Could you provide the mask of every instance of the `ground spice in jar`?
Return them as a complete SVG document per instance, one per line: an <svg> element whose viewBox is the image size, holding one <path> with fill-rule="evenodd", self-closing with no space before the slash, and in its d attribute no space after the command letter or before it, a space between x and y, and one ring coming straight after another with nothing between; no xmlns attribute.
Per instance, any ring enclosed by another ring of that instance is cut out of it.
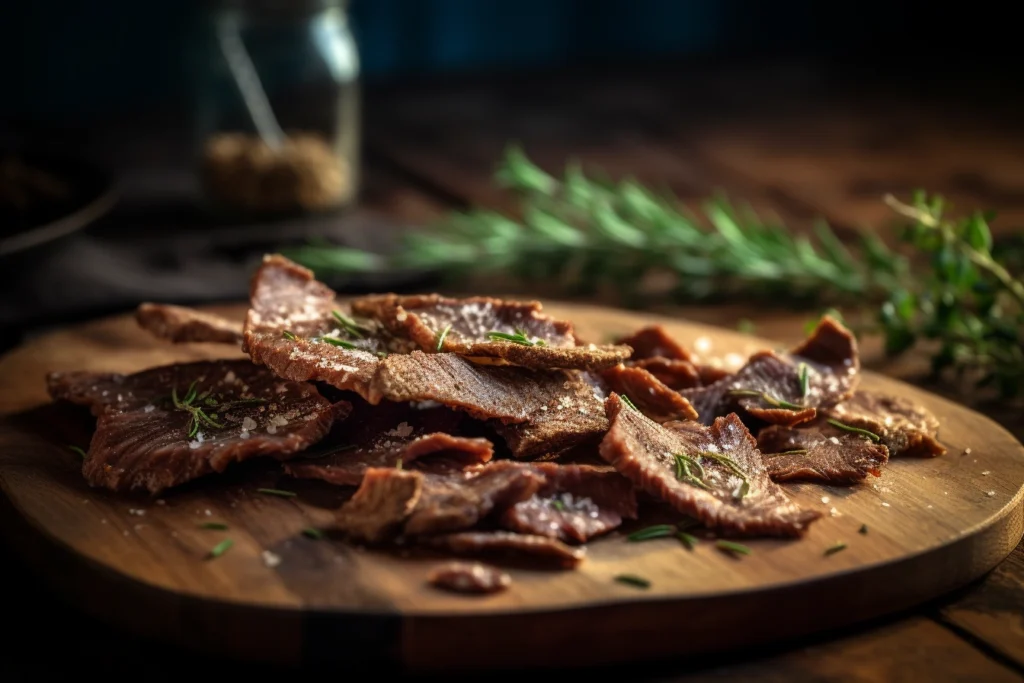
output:
<svg viewBox="0 0 1024 683"><path fill-rule="evenodd" d="M211 137L205 145L202 168L203 180L207 194L217 203L250 212L314 211L335 208L350 198L351 176L349 167L320 136L308 133L288 134L276 150L258 136L241 133L226 133Z"/></svg>

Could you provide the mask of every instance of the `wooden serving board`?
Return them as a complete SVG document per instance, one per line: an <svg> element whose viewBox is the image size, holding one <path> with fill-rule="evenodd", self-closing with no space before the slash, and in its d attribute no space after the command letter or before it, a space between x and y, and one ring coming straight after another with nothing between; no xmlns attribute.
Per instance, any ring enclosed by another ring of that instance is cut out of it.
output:
<svg viewBox="0 0 1024 683"><path fill-rule="evenodd" d="M933 460L894 459L879 478L855 488L787 485L800 504L826 512L803 540L751 540L752 556L733 558L704 540L691 552L672 539L628 544L623 530L590 544L586 561L574 572L511 567L514 584L506 593L485 597L457 596L428 587L424 578L439 558L360 550L332 537L316 540L301 535L305 527L328 527L343 496L329 485L287 479L270 466L254 465L170 492L159 499L120 496L88 488L80 476L80 460L66 445L87 445L92 422L82 411L49 404L43 380L46 371L83 369L128 372L170 362L242 355L238 351L215 345L175 346L152 339L126 315L43 336L0 360L0 483L5 497L0 519L10 541L67 597L93 614L140 632L224 655L283 662L321 661L398 663L413 669L590 664L736 648L842 626L925 601L977 578L1005 558L1021 538L1024 521L1024 449L1008 432L983 416L894 380L866 373L863 387L912 397L940 417L947 455ZM584 306L548 305L547 311L574 321L582 337L599 340L655 321L666 325L681 341L709 356L741 355L773 344L737 333L684 322ZM653 584L645 591L612 580L623 572L643 576ZM255 492L261 485L294 490L297 498L279 498ZM207 557L211 548L228 537L235 545L216 560ZM849 547L826 557L824 550L841 540ZM210 521L227 523L228 532L201 528ZM218 309L240 320L242 307ZM265 550L281 560L268 567Z"/></svg>

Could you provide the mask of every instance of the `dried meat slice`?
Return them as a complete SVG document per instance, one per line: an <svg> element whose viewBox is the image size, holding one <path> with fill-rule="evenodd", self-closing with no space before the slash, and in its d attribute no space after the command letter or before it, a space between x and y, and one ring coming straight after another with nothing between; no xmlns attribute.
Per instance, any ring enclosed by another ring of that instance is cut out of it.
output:
<svg viewBox="0 0 1024 683"><path fill-rule="evenodd" d="M837 428L824 421L819 420L810 425L796 428L774 425L765 428L758 434L758 449L762 452L769 475L773 481L779 482L800 480L835 485L852 485L862 481L869 475L881 476L881 468L888 462L889 452L885 445L877 444L864 436Z"/></svg>
<svg viewBox="0 0 1024 683"><path fill-rule="evenodd" d="M863 429L878 436L881 443L887 447L891 456L905 455L923 457L935 457L945 453L946 449L937 439L940 425L939 420L926 409L905 398L884 395L873 392L861 390L848 399L825 411L827 417L854 428Z"/></svg>
<svg viewBox="0 0 1024 683"><path fill-rule="evenodd" d="M418 503L423 491L424 475L420 472L400 470L396 468L370 468L365 471L359 490L336 512L336 526L352 539L368 543L380 543L392 539L401 534L403 525Z"/></svg>
<svg viewBox="0 0 1024 683"><path fill-rule="evenodd" d="M383 354L402 350L403 346L392 339L372 321L351 319L335 301L335 292L314 279L312 272L278 255L266 256L252 281L250 295L250 309L245 323L243 349L255 363L266 366L279 376L296 381L321 381L343 390L351 390L366 398Z"/></svg>
<svg viewBox="0 0 1024 683"><path fill-rule="evenodd" d="M698 367L689 361L681 360L676 360L660 357L654 357L633 361L629 364L633 367L641 368L649 372L669 388L676 391L684 389L699 387L706 383L705 376ZM722 378L725 374L714 377L712 382Z"/></svg>
<svg viewBox="0 0 1024 683"><path fill-rule="evenodd" d="M659 358L671 360L692 361L692 355L682 346L672 338L662 325L654 325L639 329L631 335L617 340L616 344L628 346L633 349L631 360Z"/></svg>
<svg viewBox="0 0 1024 683"><path fill-rule="evenodd" d="M581 543L619 527L624 518L637 518L637 503L633 484L610 467L544 462L520 465L532 468L545 476L547 482L535 495L508 508L501 517L501 525L510 530L525 534L556 538L562 541Z"/></svg>
<svg viewBox="0 0 1024 683"><path fill-rule="evenodd" d="M708 386L682 391L697 411L701 422L709 426L716 418L735 411L752 418L773 424L794 425L813 420L817 414L817 409L832 406L852 395L859 381L859 359L856 341L852 333L832 318L825 316L805 341L784 355L769 351L754 353L739 371Z"/></svg>
<svg viewBox="0 0 1024 683"><path fill-rule="evenodd" d="M483 297L456 299L430 294L413 296L379 295L354 301L352 305L355 313L379 320L395 335L411 340L427 353L446 352L479 359L488 359L518 366L540 369L599 369L612 366L629 357L632 349L624 346L577 345L571 323L553 319L543 314L540 302L515 302Z"/></svg>
<svg viewBox="0 0 1024 683"><path fill-rule="evenodd" d="M307 452L303 458L290 461L284 465L286 473L297 478L314 478L338 485L359 485L367 469L374 467L392 467L399 466L437 474L456 472L489 461L493 455L493 446L487 439L454 436L464 415L443 407L416 408L412 405L383 402L376 407L362 402L355 405L351 416L332 437L333 444L319 453Z"/></svg>
<svg viewBox="0 0 1024 683"><path fill-rule="evenodd" d="M820 517L820 512L802 509L788 498L781 488L770 480L754 439L735 414L717 419L710 427L696 422L677 422L659 425L626 405L615 393L605 402L611 427L600 447L601 456L639 488L671 505L674 509L722 532L749 535L801 536L811 522Z"/></svg>
<svg viewBox="0 0 1024 683"><path fill-rule="evenodd" d="M511 584L511 577L506 573L495 567L477 562L470 563L464 562L449 562L434 568L428 576L428 583L438 588L462 594L490 594L506 590Z"/></svg>
<svg viewBox="0 0 1024 683"><path fill-rule="evenodd" d="M52 374L47 378L52 396L92 407L98 423L82 469L89 484L116 490L145 489L153 493L226 468L230 463L267 455L284 461L324 438L335 420L346 416L351 406L343 401L333 405L310 385L286 381L246 360L232 361L208 361L160 367L129 375L78 373Z"/></svg>
<svg viewBox="0 0 1024 683"><path fill-rule="evenodd" d="M242 327L240 323L212 314L181 306L145 302L137 308L135 316L138 325L157 337L175 343L219 343L240 346L243 339Z"/></svg>
<svg viewBox="0 0 1024 683"><path fill-rule="evenodd" d="M601 376L611 391L628 397L642 413L659 423L676 420L695 420L698 416L697 412L686 398L668 387L650 372L644 368L619 365L604 371Z"/></svg>
<svg viewBox="0 0 1024 683"><path fill-rule="evenodd" d="M421 545L443 550L459 555L474 556L508 557L519 559L526 558L547 563L551 563L560 568L571 569L577 567L585 557L585 548L570 546L548 536L525 535L504 531L470 531L424 537L418 540Z"/></svg>

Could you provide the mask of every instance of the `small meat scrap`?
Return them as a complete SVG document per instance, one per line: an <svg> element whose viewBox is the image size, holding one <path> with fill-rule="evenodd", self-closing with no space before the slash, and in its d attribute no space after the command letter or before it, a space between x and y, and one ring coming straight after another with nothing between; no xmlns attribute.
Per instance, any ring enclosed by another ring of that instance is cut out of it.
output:
<svg viewBox="0 0 1024 683"><path fill-rule="evenodd" d="M629 357L631 349L625 346L577 345L571 323L554 319L543 314L540 302L515 302L483 297L456 299L431 294L414 296L380 295L357 300L353 304L353 312L380 320L394 335L412 340L422 350L430 353L447 352L469 357L491 359L518 366L536 368L600 369L614 365Z"/></svg>
<svg viewBox="0 0 1024 683"><path fill-rule="evenodd" d="M569 569L577 567L585 557L585 547L570 546L556 539L546 536L527 535L503 531L466 531L464 532L428 536L418 539L421 545L465 556L485 556L518 559L528 559L551 563L560 568Z"/></svg>
<svg viewBox="0 0 1024 683"><path fill-rule="evenodd" d="M631 360L658 358L671 360L692 361L692 355L669 335L667 331L661 325L655 325L642 328L630 335L615 342L620 345L626 345L633 349Z"/></svg>
<svg viewBox="0 0 1024 683"><path fill-rule="evenodd" d="M90 406L98 421L82 471L89 484L116 490L146 489L152 494L207 474L222 471L232 462L266 455L283 461L324 438L335 420L345 418L351 406L343 401L333 405L319 394L313 386L284 380L246 360L232 361L207 361L159 367L131 375L80 373L52 373L47 380L52 397Z"/></svg>
<svg viewBox="0 0 1024 683"><path fill-rule="evenodd" d="M511 577L506 573L495 567L477 562L471 563L454 561L446 563L434 568L428 576L428 582L435 587L453 592L465 594L490 594L500 592L508 588L512 582Z"/></svg>
<svg viewBox="0 0 1024 683"><path fill-rule="evenodd" d="M532 496L547 482L543 476L529 469L515 467L516 463L504 461L477 468L471 472L440 475L393 468L370 468L365 471L362 483L354 496L338 511L338 527L357 540L377 542L400 535L432 534L471 528L496 509L503 509Z"/></svg>
<svg viewBox="0 0 1024 683"><path fill-rule="evenodd" d="M868 475L881 476L881 468L888 462L889 452L884 445L875 443L865 436L840 429L819 418L815 422L795 428L778 425L772 425L762 429L758 436L758 449L762 452L769 475L774 482L801 480L836 485L852 485L864 480Z"/></svg>
<svg viewBox="0 0 1024 683"><path fill-rule="evenodd" d="M303 458L285 463L285 472L294 477L320 479L336 485L359 485L367 469L374 467L404 467L439 474L460 471L468 466L488 462L493 454L493 446L487 439L454 436L464 415L444 407L416 408L407 403L383 402L375 407L361 401L353 406L353 414L330 439L338 445L328 446L323 453L307 452Z"/></svg>
<svg viewBox="0 0 1024 683"><path fill-rule="evenodd" d="M334 291L313 278L312 272L279 255L266 256L252 281L250 295L251 302L244 328L243 350L258 364L268 366L276 375L296 381L321 381L343 390L351 390L366 398L383 354L397 350L392 341L373 321L353 319L337 305Z"/></svg>
<svg viewBox="0 0 1024 683"><path fill-rule="evenodd" d="M679 512L691 516L709 527L728 533L785 536L801 536L811 522L820 517L820 512L802 509L788 498L781 488L770 480L754 439L735 414L716 419L710 427L694 422L676 422L659 425L628 406L615 393L605 401L611 427L600 447L601 456L640 489L666 502Z"/></svg>
<svg viewBox="0 0 1024 683"><path fill-rule="evenodd" d="M818 409L831 406L851 396L859 381L859 357L855 338L846 328L826 315L806 340L785 355L764 351L753 354L739 371L705 387L683 390L682 394L690 400L704 424L710 425L716 418L737 410L752 418L774 424L793 425L814 420Z"/></svg>
<svg viewBox="0 0 1024 683"><path fill-rule="evenodd" d="M878 436L881 443L888 448L891 457L905 455L923 457L935 457L943 454L947 451L937 439L940 424L937 418L924 408L905 398L884 395L869 391L861 390L848 399L825 411L827 417L843 424L870 432Z"/></svg>
<svg viewBox="0 0 1024 683"><path fill-rule="evenodd" d="M700 369L689 361L655 357L633 361L629 364L633 367L641 368L649 372L666 386L675 391L702 386L706 383ZM723 378L721 376L717 376L712 381Z"/></svg>
<svg viewBox="0 0 1024 683"><path fill-rule="evenodd" d="M603 372L601 376L611 391L627 396L640 411L653 420L660 423L675 420L694 420L699 416L690 402L676 391L672 390L646 369L638 367L628 367L618 365Z"/></svg>
<svg viewBox="0 0 1024 683"><path fill-rule="evenodd" d="M535 495L508 508L501 517L501 526L519 533L556 538L562 541L581 543L621 526L623 518L637 518L637 502L632 482L623 477L611 467L544 462L520 465L542 473L548 481Z"/></svg>
<svg viewBox="0 0 1024 683"><path fill-rule="evenodd" d="M148 331L157 337L175 343L220 343L238 346L243 342L242 324L216 315L181 306L146 302L140 305L136 311L136 320L140 327Z"/></svg>

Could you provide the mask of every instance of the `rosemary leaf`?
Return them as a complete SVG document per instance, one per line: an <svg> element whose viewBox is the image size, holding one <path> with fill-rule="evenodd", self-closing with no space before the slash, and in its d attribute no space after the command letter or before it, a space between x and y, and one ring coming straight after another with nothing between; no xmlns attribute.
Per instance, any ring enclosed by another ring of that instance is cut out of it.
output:
<svg viewBox="0 0 1024 683"><path fill-rule="evenodd" d="M798 376L800 385L801 397L805 399L807 398L809 391L809 369L806 363L801 362L798 367Z"/></svg>
<svg viewBox="0 0 1024 683"><path fill-rule="evenodd" d="M679 540L686 549L693 550L698 543L698 539L694 536L686 532L680 531L676 535Z"/></svg>
<svg viewBox="0 0 1024 683"><path fill-rule="evenodd" d="M828 424L845 431L861 435L866 437L875 443L880 443L881 439L880 436L870 431L845 424L835 419L827 419Z"/></svg>
<svg viewBox="0 0 1024 683"><path fill-rule="evenodd" d="M449 324L442 329L438 335L435 351L441 352L443 348L444 342L450 331L453 325Z"/></svg>
<svg viewBox="0 0 1024 683"><path fill-rule="evenodd" d="M718 540L715 544L716 548L728 553L736 555L751 555L753 551L748 547L742 544L725 540Z"/></svg>
<svg viewBox="0 0 1024 683"><path fill-rule="evenodd" d="M525 334L518 332L511 334L498 331L490 331L486 336L493 341L505 341L526 346L534 346L538 344L529 339Z"/></svg>
<svg viewBox="0 0 1024 683"><path fill-rule="evenodd" d="M352 350L358 348L354 343L334 337L328 336L318 336L309 338L309 341L316 342L323 342L338 347Z"/></svg>
<svg viewBox="0 0 1024 683"><path fill-rule="evenodd" d="M297 341L298 337L290 331L286 330L282 332L282 337L290 341Z"/></svg>
<svg viewBox="0 0 1024 683"><path fill-rule="evenodd" d="M624 394L619 394L619 397L624 404L629 408L637 412L640 412L629 398Z"/></svg>
<svg viewBox="0 0 1024 683"><path fill-rule="evenodd" d="M230 549L234 543L232 539L225 539L212 548L209 554L210 559L218 558Z"/></svg>
<svg viewBox="0 0 1024 683"><path fill-rule="evenodd" d="M310 527L302 529L302 534L307 537L315 540L319 540L325 537L324 533L320 530L315 528Z"/></svg>
<svg viewBox="0 0 1024 683"><path fill-rule="evenodd" d="M824 552L824 556L829 556L842 551L846 549L847 545L842 542L838 542L833 545L827 548Z"/></svg>
<svg viewBox="0 0 1024 683"><path fill-rule="evenodd" d="M774 457L786 456L795 455L805 455L808 453L807 449L794 449L785 451L773 453L765 453L761 456L767 458Z"/></svg>
<svg viewBox="0 0 1024 683"><path fill-rule="evenodd" d="M651 582L644 578L636 575L628 574L622 574L614 577L614 581L642 589L646 589L651 586Z"/></svg>
<svg viewBox="0 0 1024 683"><path fill-rule="evenodd" d="M72 445L71 444L68 448L79 455L85 460L88 456L86 451L80 447Z"/></svg>
<svg viewBox="0 0 1024 683"><path fill-rule="evenodd" d="M362 339L370 331L359 325L352 319L337 310L333 310L332 314L343 330L356 338Z"/></svg>
<svg viewBox="0 0 1024 683"><path fill-rule="evenodd" d="M676 533L676 529L675 525L664 524L650 526L632 533L627 536L627 541L636 542L649 540L668 537Z"/></svg>
<svg viewBox="0 0 1024 683"><path fill-rule="evenodd" d="M258 488L257 491L264 494L277 496L280 497L296 497L297 495L295 492L284 490L269 488Z"/></svg>

